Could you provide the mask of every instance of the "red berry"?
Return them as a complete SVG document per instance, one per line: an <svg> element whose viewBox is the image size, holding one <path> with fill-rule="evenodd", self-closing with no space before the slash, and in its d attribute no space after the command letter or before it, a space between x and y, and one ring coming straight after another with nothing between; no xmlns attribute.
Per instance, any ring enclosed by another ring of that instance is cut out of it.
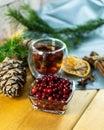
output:
<svg viewBox="0 0 104 130"><path fill-rule="evenodd" d="M42 99L46 99L47 97L48 96L44 93L42 93Z"/></svg>
<svg viewBox="0 0 104 130"><path fill-rule="evenodd" d="M52 85L48 85L47 88L52 88Z"/></svg>
<svg viewBox="0 0 104 130"><path fill-rule="evenodd" d="M59 99L57 98L53 99L56 101L59 101Z"/></svg>
<svg viewBox="0 0 104 130"><path fill-rule="evenodd" d="M50 96L49 95L48 100L52 101L54 99L52 98L54 97Z"/></svg>
<svg viewBox="0 0 104 130"><path fill-rule="evenodd" d="M67 95L63 95L63 100L67 100L69 96Z"/></svg>
<svg viewBox="0 0 104 130"><path fill-rule="evenodd" d="M62 83L64 84L68 81L66 79L62 79Z"/></svg>
<svg viewBox="0 0 104 130"><path fill-rule="evenodd" d="M53 73L57 72L57 68L53 66L53 67L48 68L49 72Z"/></svg>
<svg viewBox="0 0 104 130"><path fill-rule="evenodd" d="M47 77L44 75L42 78L42 82L45 83L47 81Z"/></svg>
<svg viewBox="0 0 104 130"><path fill-rule="evenodd" d="M59 101L60 99L60 95L57 94L56 97Z"/></svg>
<svg viewBox="0 0 104 130"><path fill-rule="evenodd" d="M48 58L49 61L53 62L55 58L54 56L50 55Z"/></svg>
<svg viewBox="0 0 104 130"><path fill-rule="evenodd" d="M42 86L41 86L37 89L41 92L43 91L43 90Z"/></svg>
<svg viewBox="0 0 104 130"><path fill-rule="evenodd" d="M32 95L35 95L37 92L37 90L34 86L32 89Z"/></svg>
<svg viewBox="0 0 104 130"><path fill-rule="evenodd" d="M42 83L42 87L45 88L47 87L47 84L46 83Z"/></svg>
<svg viewBox="0 0 104 130"><path fill-rule="evenodd" d="M48 83L50 84L48 85L53 86L53 81L52 81Z"/></svg>
<svg viewBox="0 0 104 130"><path fill-rule="evenodd" d="M42 56L41 55L37 55L36 58L36 60L40 60L38 61L42 60Z"/></svg>
<svg viewBox="0 0 104 130"><path fill-rule="evenodd" d="M45 88L43 89L44 93L47 93L47 88Z"/></svg>
<svg viewBox="0 0 104 130"><path fill-rule="evenodd" d="M69 94L69 89L68 88L64 88L63 91L64 94Z"/></svg>
<svg viewBox="0 0 104 130"><path fill-rule="evenodd" d="M39 82L40 84L42 80L39 78L38 77L35 81L35 83L39 84Z"/></svg>
<svg viewBox="0 0 104 130"><path fill-rule="evenodd" d="M56 92L58 89L57 88L53 88L53 92Z"/></svg>
<svg viewBox="0 0 104 130"><path fill-rule="evenodd" d="M40 92L39 91L36 95L36 98L41 99L42 96Z"/></svg>
<svg viewBox="0 0 104 130"><path fill-rule="evenodd" d="M64 94L63 93L62 91L59 91L59 94L60 96Z"/></svg>
<svg viewBox="0 0 104 130"><path fill-rule="evenodd" d="M47 99L51 101L53 100L56 101L61 101L65 102L69 97L69 96L72 91L71 87L70 89L71 82L68 80L63 78L57 77L59 76L52 74L48 74L50 75L45 75L41 78L43 79L37 78L34 86L31 91L31 94L36 96L39 99Z"/></svg>
<svg viewBox="0 0 104 130"><path fill-rule="evenodd" d="M52 89L47 89L47 93L50 94L52 94Z"/></svg>
<svg viewBox="0 0 104 130"><path fill-rule="evenodd" d="M60 60L63 56L63 52L58 52L57 55L57 56Z"/></svg>

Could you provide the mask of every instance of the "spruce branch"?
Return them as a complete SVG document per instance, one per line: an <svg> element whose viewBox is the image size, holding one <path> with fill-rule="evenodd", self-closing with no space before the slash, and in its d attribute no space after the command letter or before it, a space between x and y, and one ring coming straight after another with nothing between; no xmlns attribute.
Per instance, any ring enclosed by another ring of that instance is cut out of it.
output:
<svg viewBox="0 0 104 130"><path fill-rule="evenodd" d="M22 41L23 40L22 37L18 37L20 36L13 38L12 40L8 40L1 46L0 47L0 62L1 62L7 57L14 58L15 56L19 58L20 59L24 59L27 55L27 50L25 46L23 46Z"/></svg>
<svg viewBox="0 0 104 130"><path fill-rule="evenodd" d="M70 28L58 29L57 28L56 33L62 34L66 33L67 34L71 34L69 33L73 34L82 33L87 33L94 30L104 24L104 19L98 18L99 19L91 20L82 25L76 25L78 26L74 28Z"/></svg>
<svg viewBox="0 0 104 130"><path fill-rule="evenodd" d="M22 24L22 25L26 27L31 31L41 32L46 33L53 33L54 31L55 30L51 28L46 22L41 19L33 9L31 9L29 5L22 5L20 8L20 10L16 10L16 9L9 8L8 11L7 15L11 17L11 21L16 22L17 20L17 22Z"/></svg>
<svg viewBox="0 0 104 130"><path fill-rule="evenodd" d="M34 19L35 21L35 18L37 22L43 26L48 27L46 28L51 28L53 30L46 22L41 19L38 15L30 6L25 4L26 5L22 5L21 8L27 12L28 14L28 19L33 20ZM27 11L28 9L28 12Z"/></svg>
<svg viewBox="0 0 104 130"><path fill-rule="evenodd" d="M35 38L48 37L52 37L57 38L65 42L69 50L72 45L71 43L77 44L81 42L84 39L85 35L99 27L104 24L104 19L98 18L94 20L91 20L82 25L79 25L73 28L65 28L57 29L59 28L54 28L50 26L41 18L39 16L36 11L31 8L30 6L25 4L26 5L21 6L19 11L11 8L8 9L8 13L7 14L12 20L21 24L27 28L28 29L24 30L24 36L30 38Z"/></svg>

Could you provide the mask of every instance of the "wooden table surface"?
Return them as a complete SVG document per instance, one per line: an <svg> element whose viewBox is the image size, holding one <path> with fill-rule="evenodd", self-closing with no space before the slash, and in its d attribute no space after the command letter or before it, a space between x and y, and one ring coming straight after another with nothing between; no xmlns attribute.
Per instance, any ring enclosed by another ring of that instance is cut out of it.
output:
<svg viewBox="0 0 104 130"><path fill-rule="evenodd" d="M35 110L32 106L30 101L28 97L28 90L33 80L29 70L27 68L27 82L24 89L23 93L20 97L16 98L12 98L6 97L2 94L0 94L0 130L73 130L104 130L104 90L98 90L76 90L73 97L71 101L68 105L68 108L65 114L63 115L54 114L38 111L40 110Z"/></svg>

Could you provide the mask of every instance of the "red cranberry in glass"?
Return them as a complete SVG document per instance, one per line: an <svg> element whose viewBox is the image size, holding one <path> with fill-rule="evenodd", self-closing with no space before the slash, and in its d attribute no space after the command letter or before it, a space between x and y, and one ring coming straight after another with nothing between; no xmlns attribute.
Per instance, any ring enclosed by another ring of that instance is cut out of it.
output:
<svg viewBox="0 0 104 130"><path fill-rule="evenodd" d="M53 112L55 111L60 112L58 111L62 112L65 111L65 106L68 102L70 100L70 96L72 96L73 90L72 92L72 87L73 83L66 79L58 77L59 76L54 75L50 74L52 75L46 75L42 77L42 80L37 80L37 83L36 81L31 89L30 96L31 97L32 95L32 102L35 106L36 107L37 107L42 110L48 111L48 110ZM59 86L59 84L63 84L63 88L62 86ZM65 84L68 84L69 82L69 86ZM59 89L60 87L61 89L61 90ZM44 85L45 83L45 87ZM52 87L49 87L50 86Z"/></svg>

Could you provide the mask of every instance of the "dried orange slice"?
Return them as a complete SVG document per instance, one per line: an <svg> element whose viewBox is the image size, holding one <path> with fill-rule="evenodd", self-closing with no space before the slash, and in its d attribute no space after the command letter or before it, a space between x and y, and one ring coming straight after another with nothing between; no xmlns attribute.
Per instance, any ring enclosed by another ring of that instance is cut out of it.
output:
<svg viewBox="0 0 104 130"><path fill-rule="evenodd" d="M88 62L79 58L78 58L74 56L67 56L69 57L64 57L62 65L62 68L66 73L74 75L80 77L86 77L90 72L90 66Z"/></svg>

